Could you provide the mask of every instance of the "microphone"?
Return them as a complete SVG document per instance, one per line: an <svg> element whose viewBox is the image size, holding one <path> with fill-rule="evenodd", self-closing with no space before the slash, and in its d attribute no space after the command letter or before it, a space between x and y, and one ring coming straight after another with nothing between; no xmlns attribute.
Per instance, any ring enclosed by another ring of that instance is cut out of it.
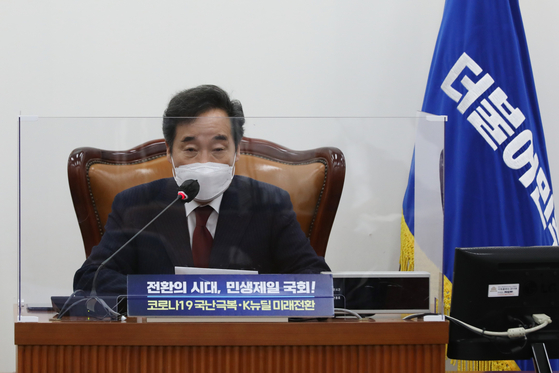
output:
<svg viewBox="0 0 559 373"><path fill-rule="evenodd" d="M197 195L199 193L200 187L200 186L197 180L195 180L189 179L182 183L180 187L179 188L178 195L183 201L185 203L191 202Z"/></svg>
<svg viewBox="0 0 559 373"><path fill-rule="evenodd" d="M100 264L95 273L92 284L91 296L96 296L96 280L99 272L101 268L105 266L110 260L124 248L141 233L164 213L168 209L176 202L180 200L184 203L190 202L196 197L200 190L200 186L197 180L190 179L183 182L178 189L177 196L172 202L168 205L156 216L150 221L139 231L118 249L110 256Z"/></svg>

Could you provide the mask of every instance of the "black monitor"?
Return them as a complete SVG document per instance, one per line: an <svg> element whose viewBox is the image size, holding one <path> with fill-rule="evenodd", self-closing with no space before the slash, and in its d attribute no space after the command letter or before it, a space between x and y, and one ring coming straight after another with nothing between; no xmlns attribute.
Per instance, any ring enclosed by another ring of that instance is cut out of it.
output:
<svg viewBox="0 0 559 373"><path fill-rule="evenodd" d="M504 331L524 325L526 329L533 325L532 314L547 314L553 322L542 329L516 340L505 338L493 338L477 334L455 323L451 323L447 354L449 358L464 360L513 360L533 358L532 345L540 347L543 343L550 358L559 358L559 247L480 247L476 248L456 248L450 316L486 331Z"/></svg>

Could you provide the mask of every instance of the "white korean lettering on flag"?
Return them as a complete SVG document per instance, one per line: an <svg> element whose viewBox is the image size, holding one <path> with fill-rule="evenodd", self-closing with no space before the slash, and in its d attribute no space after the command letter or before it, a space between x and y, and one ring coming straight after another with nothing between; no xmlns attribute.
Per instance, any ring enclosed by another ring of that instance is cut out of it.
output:
<svg viewBox="0 0 559 373"><path fill-rule="evenodd" d="M529 167L518 180L524 187L530 195L539 214L543 230L547 229L553 240L553 245L558 245L558 233L556 221L554 215L554 199L544 169L540 166L531 130L527 129L517 132L518 127L524 122L525 116L519 108L515 108L507 101L508 97L500 87L496 87L489 95L489 100L483 98L467 118L467 119L494 151L509 138L513 139L503 148L503 161L509 169L517 170L529 165ZM464 76L460 82L467 90L467 94L463 95L451 86L466 68L478 77L484 70L470 57L464 52L451 69L441 86L442 90L453 100L458 103L457 109L463 114L469 107L477 102L482 94L489 90L495 82L488 72L483 75L474 83L468 76Z"/></svg>

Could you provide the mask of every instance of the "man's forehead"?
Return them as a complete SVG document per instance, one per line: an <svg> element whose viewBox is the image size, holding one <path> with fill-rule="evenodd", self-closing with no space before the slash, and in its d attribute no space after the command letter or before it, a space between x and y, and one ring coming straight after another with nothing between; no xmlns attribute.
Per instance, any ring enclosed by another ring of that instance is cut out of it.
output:
<svg viewBox="0 0 559 373"><path fill-rule="evenodd" d="M184 142L185 141L194 141L198 139L209 139L221 141L228 140L231 136L231 128L230 123L219 121L221 122L201 123L195 123L195 122L179 124L176 130L177 140Z"/></svg>
<svg viewBox="0 0 559 373"><path fill-rule="evenodd" d="M220 133L212 136L208 136L203 134L184 134L180 139L179 137L179 141L184 142L189 142L198 140L204 138L210 138L211 140L220 141L228 141L230 137L226 134L222 134Z"/></svg>

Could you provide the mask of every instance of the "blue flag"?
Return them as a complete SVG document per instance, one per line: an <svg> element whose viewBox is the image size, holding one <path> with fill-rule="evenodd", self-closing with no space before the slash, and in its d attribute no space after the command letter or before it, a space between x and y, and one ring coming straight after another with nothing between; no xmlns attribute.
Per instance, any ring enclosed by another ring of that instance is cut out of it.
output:
<svg viewBox="0 0 559 373"><path fill-rule="evenodd" d="M555 218L553 195L543 131L529 56L518 0L447 0L431 67L422 111L448 117L445 135L444 257L443 272L451 282L455 247L557 245L557 226Z"/></svg>
<svg viewBox="0 0 559 373"><path fill-rule="evenodd" d="M555 220L553 196L545 143L534 83L518 1L447 0L431 68L422 111L448 116L445 138L445 232L444 243L446 262L443 271L452 281L453 252L455 247L481 246L548 245L557 244L557 226Z"/></svg>

